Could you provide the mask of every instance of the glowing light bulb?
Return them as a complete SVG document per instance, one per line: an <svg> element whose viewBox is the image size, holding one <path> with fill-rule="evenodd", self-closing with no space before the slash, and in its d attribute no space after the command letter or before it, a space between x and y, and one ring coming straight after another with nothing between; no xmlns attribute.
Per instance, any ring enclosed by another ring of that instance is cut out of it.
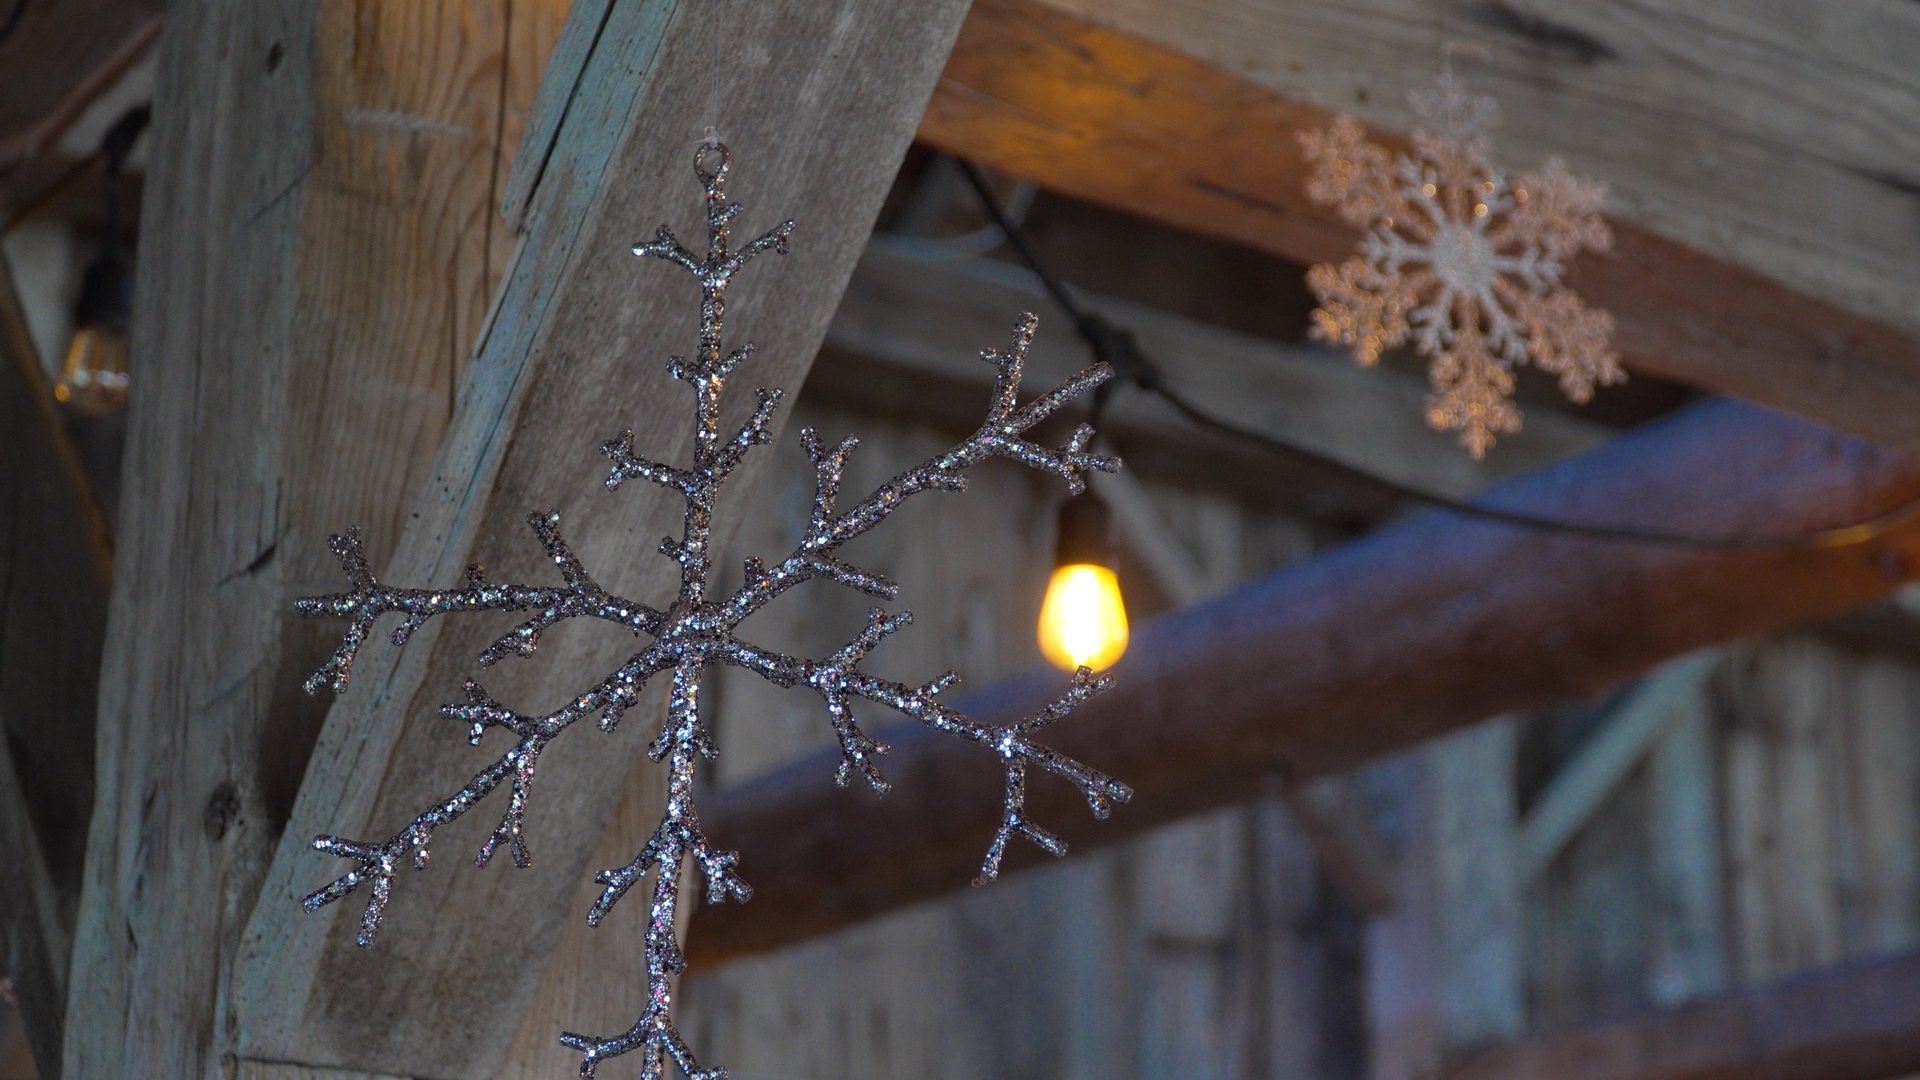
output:
<svg viewBox="0 0 1920 1080"><path fill-rule="evenodd" d="M130 310L132 276L129 268L110 252L95 260L86 270L76 314L76 327L54 388L55 399L82 416L99 417L125 406L129 390L127 332Z"/></svg>
<svg viewBox="0 0 1920 1080"><path fill-rule="evenodd" d="M1067 671L1083 666L1098 672L1111 666L1125 651L1129 635L1127 618L1117 578L1110 568L1093 564L1081 563L1057 567L1051 577L1038 622L1038 643L1046 660Z"/></svg>

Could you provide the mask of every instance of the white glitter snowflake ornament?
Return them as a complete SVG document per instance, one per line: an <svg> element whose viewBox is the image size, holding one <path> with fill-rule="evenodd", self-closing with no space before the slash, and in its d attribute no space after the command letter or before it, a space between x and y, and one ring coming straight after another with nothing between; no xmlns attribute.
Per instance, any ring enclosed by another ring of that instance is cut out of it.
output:
<svg viewBox="0 0 1920 1080"><path fill-rule="evenodd" d="M1306 191L1316 203L1335 206L1347 223L1366 231L1357 255L1340 265L1312 266L1306 280L1321 304L1313 313L1313 337L1349 347L1363 366L1410 338L1431 362L1427 422L1437 429L1462 431L1461 441L1477 460L1494 444L1495 435L1520 431L1522 415L1512 402L1515 368L1528 363L1558 377L1562 392L1575 403L1589 401L1594 388L1626 379L1608 343L1614 325L1609 313L1588 307L1561 283L1566 261L1581 251L1606 251L1612 240L1601 214L1607 186L1573 177L1559 158L1511 182L1493 162L1490 130L1498 120L1493 99L1467 93L1460 81L1448 73L1434 87L1408 95L1417 120L1411 158L1367 141L1362 123L1343 114L1328 129L1298 134L1307 160L1315 166Z"/></svg>
<svg viewBox="0 0 1920 1080"><path fill-rule="evenodd" d="M710 531L720 488L746 454L766 443L780 391L759 390L756 410L740 429L723 437L719 417L726 378L752 351L723 348L724 297L733 275L760 252L786 250L791 221L736 251L730 248L730 223L741 208L724 197L729 151L712 139L695 155L695 171L706 189L708 253L696 256L663 227L634 253L676 264L696 278L702 293L698 347L693 357L671 357L668 370L692 389L693 456L685 466L640 457L632 430L599 447L612 464L607 489L635 479L666 486L685 498L683 536L662 541L658 552L680 564L680 589L663 608L614 596L594 581L560 535L558 514L535 512L527 520L564 580L561 586L491 584L472 566L462 589L392 588L374 579L355 532L332 538L352 591L299 600L300 613L351 620L337 652L305 685L344 693L355 656L381 615L404 615L391 637L397 647L432 616L481 610L534 613L479 655L480 666L533 653L543 632L560 621L581 617L609 621L652 639L624 664L551 713L523 714L494 700L473 680L465 682L465 701L441 707L476 747L496 727L512 740L504 753L460 790L430 806L389 839L366 842L320 835L314 849L358 864L302 901L313 912L370 884L358 942L370 947L402 864L425 870L432 834L502 787L509 791L503 817L474 859L482 867L504 846L518 868L531 866L522 828L539 758L547 743L590 715L609 736L651 678L671 680L666 721L646 752L669 767L667 801L661 825L629 864L599 873L604 892L586 919L596 927L635 884L651 882L645 957L649 1004L629 1030L606 1037L566 1032L559 1041L581 1053L580 1077L592 1078L599 1062L638 1050L644 1080L662 1080L669 1060L692 1080L726 1080L725 1069L701 1068L672 1023L672 976L686 969L674 928L682 871L691 860L704 875L708 903L749 900L752 890L736 871L737 853L714 849L700 827L692 785L697 761L715 754L699 697L703 671L719 663L744 668L783 688L807 688L820 695L844 754L835 781L844 786L857 775L879 793L887 789L875 759L887 749L862 732L853 711L874 703L977 745L1000 759L1006 779L1002 823L986 854L980 879L995 878L1008 842L1018 835L1059 856L1066 846L1025 816L1028 765L1074 783L1099 818L1132 794L1125 785L1033 741L1036 734L1111 683L1081 667L1059 700L1004 727L975 720L936 700L959 677L950 672L917 687L878 678L859 669L865 655L912 619L873 608L866 626L846 645L821 661L782 655L736 637L738 625L788 589L819 578L891 600L899 587L842 559L840 549L923 491L964 491L968 467L1001 456L1060 477L1073 494L1084 490L1087 470L1117 470L1119 461L1087 450L1093 430L1082 424L1058 450L1026 441L1027 431L1113 375L1099 363L1023 406L1017 399L1022 370L1038 319L1020 315L1008 349L981 352L999 373L982 427L952 449L895 477L849 507L839 500L843 469L858 440L823 443L810 428L800 436L817 472L812 516L792 553L770 566L749 558L740 588L715 592Z"/></svg>

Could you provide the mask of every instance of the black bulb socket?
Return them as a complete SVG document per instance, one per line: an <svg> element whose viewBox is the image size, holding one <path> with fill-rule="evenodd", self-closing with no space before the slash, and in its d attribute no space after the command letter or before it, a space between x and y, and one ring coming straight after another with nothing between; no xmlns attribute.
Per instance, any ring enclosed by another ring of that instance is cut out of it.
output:
<svg viewBox="0 0 1920 1080"><path fill-rule="evenodd" d="M1059 511L1056 556L1056 567L1089 564L1113 568L1115 563L1111 529L1111 515L1107 506L1092 494L1083 494L1063 502Z"/></svg>

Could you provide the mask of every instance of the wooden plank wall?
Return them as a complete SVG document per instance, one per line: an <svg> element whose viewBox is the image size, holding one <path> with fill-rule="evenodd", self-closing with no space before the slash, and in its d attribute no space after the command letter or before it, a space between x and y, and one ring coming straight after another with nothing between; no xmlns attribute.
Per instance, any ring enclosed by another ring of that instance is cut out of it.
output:
<svg viewBox="0 0 1920 1080"><path fill-rule="evenodd" d="M1916 781L1914 745L1920 702L1920 663L1892 651L1868 652L1806 632L1738 650L1725 660L1692 710L1679 720L1526 893L1527 991L1534 1025L1572 1023L1640 1007L1704 999L1727 989L1911 949L1920 937L1920 782ZM1594 708L1573 707L1535 721L1547 737L1590 726Z"/></svg>
<svg viewBox="0 0 1920 1080"><path fill-rule="evenodd" d="M1915 719L1920 703L1920 674L1897 658L1856 654L1812 638L1798 638L1762 645L1724 673L1717 697L1732 971L1741 981L1754 982L1850 959L1911 948L1920 937L1920 786L1916 786Z"/></svg>

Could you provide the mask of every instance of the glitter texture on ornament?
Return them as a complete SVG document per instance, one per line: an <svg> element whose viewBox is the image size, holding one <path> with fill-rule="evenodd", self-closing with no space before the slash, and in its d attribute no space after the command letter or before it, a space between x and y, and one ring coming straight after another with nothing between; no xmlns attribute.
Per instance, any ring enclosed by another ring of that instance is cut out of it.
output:
<svg viewBox="0 0 1920 1080"><path fill-rule="evenodd" d="M1561 282L1567 260L1582 251L1605 251L1612 237L1601 215L1607 186L1571 176L1560 158L1511 180L1493 162L1490 131L1498 119L1493 99L1467 93L1461 81L1446 73L1435 86L1408 95L1418 125L1412 134L1413 156L1392 153L1367 139L1364 127L1352 116L1338 116L1329 128L1298 134L1307 159L1315 166L1306 190L1314 202L1335 207L1348 223L1366 232L1356 255L1340 265L1313 265L1306 280L1319 301L1310 333L1318 339L1350 347L1359 363L1369 365L1410 338L1430 361L1427 421L1436 429L1461 431L1461 442L1477 460L1494 444L1496 435L1520 431L1521 415L1512 400L1515 368L1528 363L1557 377L1563 394L1576 403L1589 400L1595 387L1622 382L1625 376L1608 344L1614 325L1608 312L1588 307Z"/></svg>
<svg viewBox="0 0 1920 1080"><path fill-rule="evenodd" d="M704 874L708 903L750 899L751 889L735 869L736 853L713 849L700 828L693 788L697 760L715 754L700 707L702 670L717 663L742 667L783 688L809 688L821 696L843 753L835 781L844 787L856 775L879 793L888 789L875 760L887 749L864 733L854 716L855 703L876 703L980 746L1001 759L1006 779L1002 822L985 856L979 881L994 879L1009 840L1022 835L1057 856L1066 845L1024 816L1025 784L1029 764L1075 783L1099 818L1132 794L1125 785L1033 741L1035 734L1111 684L1082 667L1053 704L1009 726L976 721L936 700L958 677L952 671L918 687L877 678L859 669L865 655L912 619L874 607L862 632L824 660L796 658L755 646L734 635L741 622L792 587L817 577L891 600L898 586L841 559L838 550L922 491L964 491L966 468L995 455L1055 474L1077 495L1089 469L1117 470L1118 460L1088 451L1093 429L1082 424L1062 447L1052 450L1024 439L1027 431L1112 375L1101 363L1024 405L1017 400L1022 369L1038 320L1021 314L1007 349L983 349L982 359L998 368L996 388L982 427L956 447L892 479L844 510L839 496L843 469L858 442L850 437L830 446L809 428L800 435L817 473L811 520L791 554L771 566L749 559L740 589L714 596L709 530L720 487L749 450L772 441L769 428L781 391L759 389L757 410L738 431L723 437L719 418L724 381L751 353L751 345L728 352L721 341L729 280L756 254L786 250L791 221L734 251L729 227L740 208L723 195L731 154L711 138L695 152L694 170L706 190L708 252L692 254L664 227L635 254L678 264L699 282L702 298L698 348L692 358L671 357L668 370L693 389L694 453L690 466L669 465L639 456L630 430L600 447L613 464L606 487L637 479L667 486L686 500L682 538L662 541L658 551L680 564L679 594L662 609L609 594L597 585L563 540L557 513L533 513L527 519L564 579L561 587L489 584L478 567L469 568L464 588L396 589L374 579L355 531L332 539L352 591L298 601L301 614L351 619L338 650L305 686L344 692L356 653L382 614L405 616L390 638L398 647L432 615L500 609L535 613L479 655L481 666L533 652L543 631L564 620L585 617L608 620L652 639L627 662L554 712L528 716L492 699L476 681L465 682L465 702L442 706L442 716L468 726L468 742L477 746L490 728L503 728L515 742L504 755L389 839L369 842L319 836L312 846L358 865L302 901L311 912L368 885L358 944L371 946L403 859L424 870L432 834L504 785L510 791L501 821L475 857L481 867L504 845L519 868L531 865L521 830L542 748L577 721L598 713L600 730L610 735L650 678L671 678L667 717L647 754L669 768L663 821L631 863L599 873L604 890L587 919L597 926L630 888L652 876L645 949L650 1004L629 1030L608 1037L568 1033L560 1041L582 1054L581 1077L592 1077L603 1060L639 1050L645 1080L661 1078L669 1059L694 1080L725 1080L724 1068L701 1068L671 1022L673 975L685 970L674 922L683 867L690 857Z"/></svg>

